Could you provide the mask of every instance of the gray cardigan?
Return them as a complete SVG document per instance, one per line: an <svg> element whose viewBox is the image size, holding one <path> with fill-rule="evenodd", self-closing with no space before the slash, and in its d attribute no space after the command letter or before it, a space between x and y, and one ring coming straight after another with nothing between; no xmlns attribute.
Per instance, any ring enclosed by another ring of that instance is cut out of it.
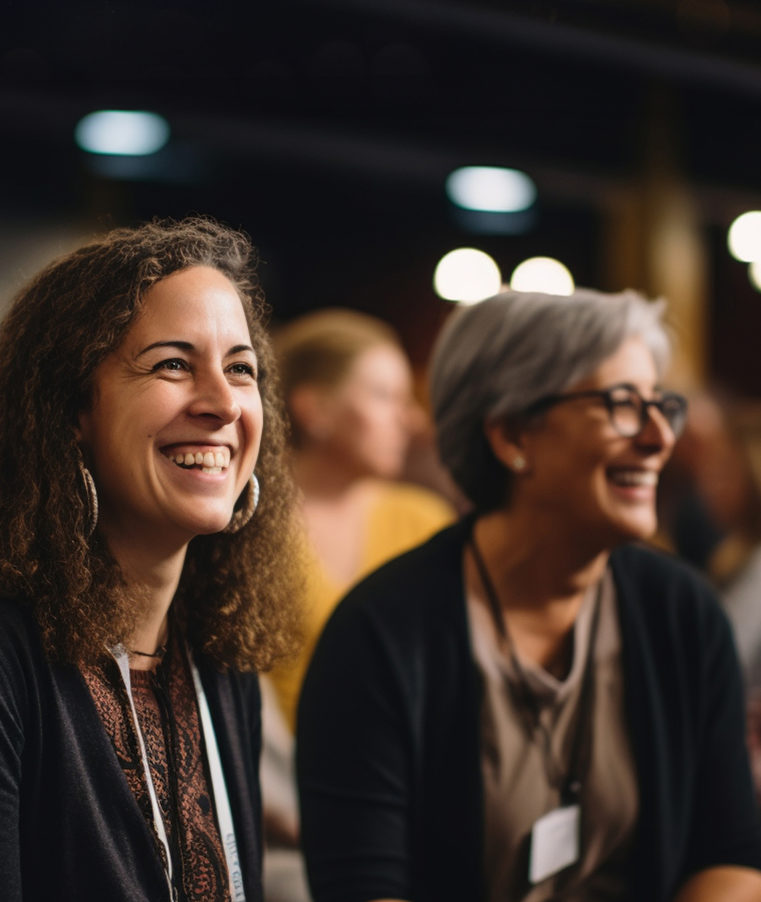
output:
<svg viewBox="0 0 761 902"><path fill-rule="evenodd" d="M0 600L0 897L6 902L104 902L159 902L170 896L155 841L131 792L83 679L76 669L49 664L43 653L36 626L27 608L11 600ZM260 802L258 778L260 739L260 703L257 676L218 672L202 659L198 664L213 720L229 795L248 902L261 902Z"/></svg>
<svg viewBox="0 0 761 902"><path fill-rule="evenodd" d="M475 902L483 897L481 869L482 795L479 746L479 677L471 655L463 591L462 550L471 525L466 519L390 563L358 585L337 608L316 650L301 697L298 743L303 842L315 902L362 902L377 898L411 899L415 902ZM761 826L755 805L744 738L744 712L738 667L729 625L706 584L679 562L642 548L627 546L611 555L622 633L626 707L640 792L640 813L630 874L631 899L666 902L692 872L714 865L737 864L761 869Z"/></svg>

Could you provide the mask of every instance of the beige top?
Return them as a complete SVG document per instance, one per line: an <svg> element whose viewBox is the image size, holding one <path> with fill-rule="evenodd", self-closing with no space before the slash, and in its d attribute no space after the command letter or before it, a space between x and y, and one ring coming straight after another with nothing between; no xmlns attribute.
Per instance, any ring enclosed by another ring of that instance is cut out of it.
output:
<svg viewBox="0 0 761 902"><path fill-rule="evenodd" d="M582 775L580 861L532 886L527 877L531 831L536 820L560 805L559 791L549 783L540 732L530 740L525 720L515 707L505 681L516 682L508 649L497 631L487 601L468 592L468 611L475 659L484 679L481 738L485 809L485 878L488 902L541 902L562 897L565 902L598 902L622 898L626 888L626 865L638 812L638 796L635 771L624 713L621 640L612 578L607 570L602 585L598 630L594 651L594 686L592 714L592 738L589 773ZM561 682L538 666L520 659L525 676L540 705L540 716L550 733L554 759L566 774L578 720L580 691L589 643L595 592L585 598L575 625L573 659L569 675Z"/></svg>

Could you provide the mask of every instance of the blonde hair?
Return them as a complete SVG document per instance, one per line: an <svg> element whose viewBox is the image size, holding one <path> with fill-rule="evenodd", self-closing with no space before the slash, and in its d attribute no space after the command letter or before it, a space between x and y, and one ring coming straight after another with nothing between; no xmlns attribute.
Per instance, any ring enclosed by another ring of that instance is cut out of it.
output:
<svg viewBox="0 0 761 902"><path fill-rule="evenodd" d="M289 403L292 392L301 385L313 385L329 389L341 384L357 357L369 349L388 344L401 350L399 338L392 328L380 319L357 311L339 308L326 308L300 317L275 330L273 340L286 407L290 416L294 443L298 445L303 442L302 429Z"/></svg>

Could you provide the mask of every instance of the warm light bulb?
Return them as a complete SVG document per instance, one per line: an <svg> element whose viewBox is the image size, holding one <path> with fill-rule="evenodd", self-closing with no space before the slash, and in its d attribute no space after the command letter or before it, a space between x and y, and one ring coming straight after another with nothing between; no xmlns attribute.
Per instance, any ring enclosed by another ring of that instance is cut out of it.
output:
<svg viewBox="0 0 761 902"><path fill-rule="evenodd" d="M491 256L475 248L458 248L448 253L439 261L434 274L434 287L437 294L444 299L465 303L476 303L499 292L501 285L501 274L498 266Z"/></svg>
<svg viewBox="0 0 761 902"><path fill-rule="evenodd" d="M559 295L570 295L574 290L575 286L573 278L569 270L558 260L548 257L536 257L525 260L516 267L510 279L510 288L517 291L536 292Z"/></svg>
<svg viewBox="0 0 761 902"><path fill-rule="evenodd" d="M761 211L749 211L737 217L731 225L728 231L727 241L730 252L735 259L745 262L761 260Z"/></svg>

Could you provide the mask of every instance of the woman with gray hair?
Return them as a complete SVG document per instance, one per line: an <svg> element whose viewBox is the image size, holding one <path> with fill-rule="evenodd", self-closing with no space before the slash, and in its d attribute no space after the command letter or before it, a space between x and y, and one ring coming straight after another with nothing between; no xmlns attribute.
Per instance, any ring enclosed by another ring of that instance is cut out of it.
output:
<svg viewBox="0 0 761 902"><path fill-rule="evenodd" d="M304 847L315 902L521 900L690 902L761 899L761 826L754 802L743 732L742 690L730 629L707 585L677 561L640 546L656 529L656 486L686 417L686 399L660 386L669 352L662 307L629 292L612 296L581 289L569 298L508 292L453 314L436 343L431 370L432 399L442 460L474 505L470 516L370 576L342 601L322 636L301 697L299 763Z"/></svg>

